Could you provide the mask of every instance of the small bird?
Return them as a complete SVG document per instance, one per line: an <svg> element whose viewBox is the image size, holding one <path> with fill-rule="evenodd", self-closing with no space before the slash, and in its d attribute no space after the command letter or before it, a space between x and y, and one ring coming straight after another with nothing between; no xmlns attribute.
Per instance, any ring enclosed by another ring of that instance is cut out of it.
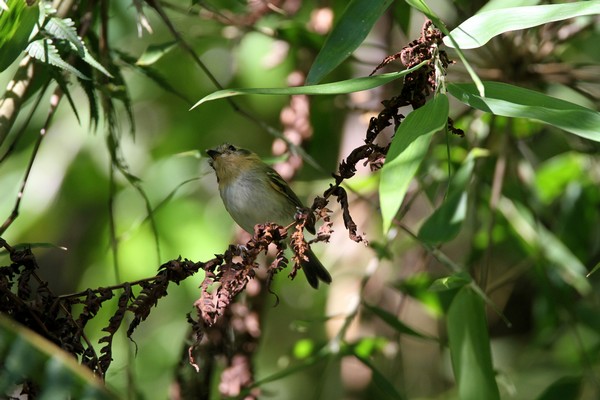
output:
<svg viewBox="0 0 600 400"><path fill-rule="evenodd" d="M242 149L227 143L206 151L210 158L209 163L214 170L217 178L220 195L227 211L239 226L253 235L255 225L270 222L285 226L294 221L294 217L298 207L303 207L300 200L280 175L260 159L258 155L248 150ZM300 264L310 285L314 288L318 288L319 280L329 284L332 280L331 276L311 250L304 254L309 258ZM315 234L314 227L306 229Z"/></svg>

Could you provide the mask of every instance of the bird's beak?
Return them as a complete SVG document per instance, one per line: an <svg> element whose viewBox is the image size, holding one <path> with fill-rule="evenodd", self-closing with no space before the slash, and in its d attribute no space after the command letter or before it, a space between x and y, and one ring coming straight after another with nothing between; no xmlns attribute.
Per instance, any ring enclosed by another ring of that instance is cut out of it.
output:
<svg viewBox="0 0 600 400"><path fill-rule="evenodd" d="M206 152L214 161L219 154L221 153L213 149L208 149L210 150L206 150Z"/></svg>

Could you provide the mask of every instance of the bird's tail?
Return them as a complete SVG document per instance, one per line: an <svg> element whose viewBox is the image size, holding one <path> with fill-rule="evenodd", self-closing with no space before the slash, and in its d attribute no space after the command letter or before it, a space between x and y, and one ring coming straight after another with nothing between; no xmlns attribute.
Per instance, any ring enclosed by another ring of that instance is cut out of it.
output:
<svg viewBox="0 0 600 400"><path fill-rule="evenodd" d="M332 280L331 276L313 252L310 250L304 254L308 257L307 261L302 262L301 266L306 276L308 282L313 288L317 289L319 285L319 280L327 284L331 284Z"/></svg>

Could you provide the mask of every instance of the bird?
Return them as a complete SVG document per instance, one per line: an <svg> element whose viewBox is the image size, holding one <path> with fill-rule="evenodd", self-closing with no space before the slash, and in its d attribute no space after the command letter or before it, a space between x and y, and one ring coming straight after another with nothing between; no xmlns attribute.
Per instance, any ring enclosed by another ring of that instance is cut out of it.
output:
<svg viewBox="0 0 600 400"><path fill-rule="evenodd" d="M215 148L206 150L210 166L214 169L217 179L220 196L226 209L235 222L248 233L253 234L255 225L270 222L285 226L293 222L298 208L303 208L303 204L282 177L255 153L228 143L224 143ZM305 254L308 260L302 260L301 265L308 282L313 288L317 289L320 281L329 284L332 280L331 276L310 248ZM307 227L308 232L315 233L314 226Z"/></svg>

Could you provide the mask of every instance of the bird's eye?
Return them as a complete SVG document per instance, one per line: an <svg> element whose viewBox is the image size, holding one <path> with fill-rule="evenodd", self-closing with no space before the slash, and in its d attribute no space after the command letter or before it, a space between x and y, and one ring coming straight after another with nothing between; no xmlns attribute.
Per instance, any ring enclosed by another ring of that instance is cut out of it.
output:
<svg viewBox="0 0 600 400"><path fill-rule="evenodd" d="M228 149L233 152L237 150L235 146L231 145L229 145Z"/></svg>

